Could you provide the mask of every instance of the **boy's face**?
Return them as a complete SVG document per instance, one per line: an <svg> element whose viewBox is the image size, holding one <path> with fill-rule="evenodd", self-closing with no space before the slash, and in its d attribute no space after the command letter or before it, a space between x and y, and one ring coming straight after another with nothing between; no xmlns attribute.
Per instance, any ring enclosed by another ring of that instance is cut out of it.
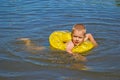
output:
<svg viewBox="0 0 120 80"><path fill-rule="evenodd" d="M75 46L76 46L80 44L84 41L84 36L85 38L84 33L85 32L81 31L75 30L72 35L72 40Z"/></svg>

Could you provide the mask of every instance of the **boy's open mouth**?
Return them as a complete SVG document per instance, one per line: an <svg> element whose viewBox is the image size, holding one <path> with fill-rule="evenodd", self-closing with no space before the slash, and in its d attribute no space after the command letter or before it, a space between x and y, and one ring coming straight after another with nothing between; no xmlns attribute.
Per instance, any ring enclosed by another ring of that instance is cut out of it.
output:
<svg viewBox="0 0 120 80"><path fill-rule="evenodd" d="M77 42L76 40L75 44L79 44L78 40Z"/></svg>

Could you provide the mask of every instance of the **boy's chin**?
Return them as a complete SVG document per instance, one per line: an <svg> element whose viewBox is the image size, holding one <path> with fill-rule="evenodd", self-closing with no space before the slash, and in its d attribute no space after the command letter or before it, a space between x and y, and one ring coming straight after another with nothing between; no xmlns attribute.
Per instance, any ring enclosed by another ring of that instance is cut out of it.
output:
<svg viewBox="0 0 120 80"><path fill-rule="evenodd" d="M75 46L81 45L79 44L75 44Z"/></svg>
<svg viewBox="0 0 120 80"><path fill-rule="evenodd" d="M82 44L83 43L79 43L75 44L75 46L78 46Z"/></svg>

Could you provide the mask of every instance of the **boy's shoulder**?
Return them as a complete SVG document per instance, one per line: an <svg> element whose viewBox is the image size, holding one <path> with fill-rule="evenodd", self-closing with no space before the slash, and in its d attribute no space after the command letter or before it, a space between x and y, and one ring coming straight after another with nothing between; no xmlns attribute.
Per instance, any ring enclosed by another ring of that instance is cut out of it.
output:
<svg viewBox="0 0 120 80"><path fill-rule="evenodd" d="M66 45L70 46L74 46L73 42L71 41L70 41L66 43L68 44Z"/></svg>

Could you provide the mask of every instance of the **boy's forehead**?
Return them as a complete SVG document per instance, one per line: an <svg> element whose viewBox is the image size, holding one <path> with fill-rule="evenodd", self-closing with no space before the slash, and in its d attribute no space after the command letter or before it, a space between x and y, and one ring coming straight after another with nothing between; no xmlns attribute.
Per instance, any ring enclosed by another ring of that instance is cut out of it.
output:
<svg viewBox="0 0 120 80"><path fill-rule="evenodd" d="M83 30L74 30L74 33L83 33L84 35L85 31Z"/></svg>
<svg viewBox="0 0 120 80"><path fill-rule="evenodd" d="M84 32L82 31L75 30L73 33L73 35L80 35L78 36L84 35Z"/></svg>

